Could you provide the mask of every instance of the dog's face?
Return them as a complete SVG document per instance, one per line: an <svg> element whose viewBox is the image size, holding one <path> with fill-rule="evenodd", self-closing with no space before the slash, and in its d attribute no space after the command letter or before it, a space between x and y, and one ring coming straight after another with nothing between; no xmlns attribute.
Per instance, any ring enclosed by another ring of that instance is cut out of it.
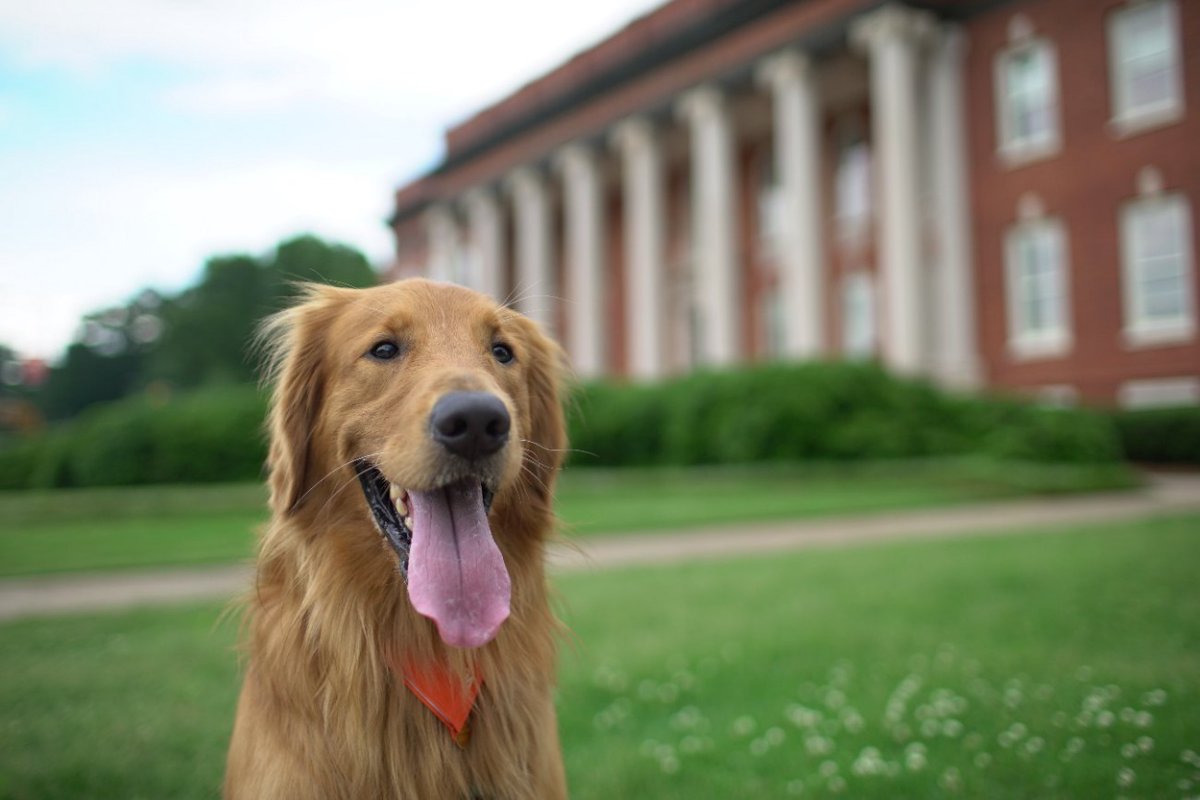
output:
<svg viewBox="0 0 1200 800"><path fill-rule="evenodd" d="M455 647L479 647L491 640L509 612L510 578L488 521L492 503L548 502L546 495L563 441L557 392L560 352L530 321L477 293L452 285L413 280L363 290L313 289L307 301L274 321L285 340L273 411L271 464L273 505L277 514L301 513L305 504L325 495L319 484L342 485L350 474L362 488L362 503L407 579L409 598L418 612L434 620L445 643Z"/></svg>

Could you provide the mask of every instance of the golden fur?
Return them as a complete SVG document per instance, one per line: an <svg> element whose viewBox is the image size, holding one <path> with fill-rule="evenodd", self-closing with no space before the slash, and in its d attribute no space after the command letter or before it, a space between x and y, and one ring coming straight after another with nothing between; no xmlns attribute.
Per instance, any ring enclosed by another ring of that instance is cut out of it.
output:
<svg viewBox="0 0 1200 800"><path fill-rule="evenodd" d="M309 286L301 303L269 320L265 332L275 358L269 463L272 517L259 542L256 588L247 599L246 672L228 757L225 796L231 800L418 798L561 798L566 790L552 698L557 623L550 609L544 569L544 543L553 530L552 490L565 440L558 388L562 361L559 349L527 319L467 289L419 279L359 290ZM513 421L508 443L497 456L499 482L489 519L512 583L511 615L490 643L474 651L445 647L432 622L413 611L394 553L375 528L356 478L353 460L369 455L392 482L417 488L434 488L443 454L427 433L431 407L444 392L490 391L502 399ZM388 661L408 658L445 663L464 677L478 669L485 679L471 719L471 740L463 749L388 667ZM363 357L376 341L392 337L405 348L401 358L383 363ZM517 356L511 364L499 364L490 351L498 336L511 345Z"/></svg>

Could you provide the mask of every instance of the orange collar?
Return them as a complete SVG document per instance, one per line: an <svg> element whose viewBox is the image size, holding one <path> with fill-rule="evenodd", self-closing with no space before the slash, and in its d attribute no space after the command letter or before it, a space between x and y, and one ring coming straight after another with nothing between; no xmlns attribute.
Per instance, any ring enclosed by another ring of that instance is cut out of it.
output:
<svg viewBox="0 0 1200 800"><path fill-rule="evenodd" d="M465 748L470 738L469 718L480 690L482 677L477 668L471 679L465 683L444 665L436 662L420 664L406 660L398 671L394 662L388 663L391 668L402 680L405 687L433 713L448 728L454 742L461 748Z"/></svg>

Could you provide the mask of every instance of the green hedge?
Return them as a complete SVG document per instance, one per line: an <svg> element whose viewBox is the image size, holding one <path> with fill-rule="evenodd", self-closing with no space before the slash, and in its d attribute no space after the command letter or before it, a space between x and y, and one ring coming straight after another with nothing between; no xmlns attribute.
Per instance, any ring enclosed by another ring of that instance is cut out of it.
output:
<svg viewBox="0 0 1200 800"><path fill-rule="evenodd" d="M130 485L160 483L198 483L259 478L266 450L263 428L266 401L255 388L238 386L209 389L158 402L141 395L97 408L39 438L0 451L0 488L40 488Z"/></svg>
<svg viewBox="0 0 1200 800"><path fill-rule="evenodd" d="M1114 413L1113 417L1121 442L1125 457L1132 461L1153 464L1200 464L1200 406L1120 411Z"/></svg>
<svg viewBox="0 0 1200 800"><path fill-rule="evenodd" d="M1098 463L1117 461L1121 452L1111 421L1099 413L1082 410L1049 409L1010 398L963 397L942 392L923 381L897 379L875 365L859 363L812 363L796 365L772 365L720 372L701 372L664 383L626 386L597 383L579 385L568 410L574 463L586 465L706 464L813 459L854 460L972 454L1024 461Z"/></svg>
<svg viewBox="0 0 1200 800"><path fill-rule="evenodd" d="M573 464L596 466L677 465L807 460L862 460L974 454L1004 460L1052 463L1111 463L1120 459L1121 451L1111 418L1095 412L1043 408L1013 399L958 396L944 393L921 381L897 379L874 365L857 363L812 363L797 365L772 365L720 372L702 372L655 384L590 383L576 387L568 407ZM146 397L130 398L92 411L38 439L0 449L0 489L225 481L258 478L266 452L262 426L266 400L252 387L224 387L155 402ZM1175 432L1160 434L1164 439L1190 440L1194 456L1198 436ZM1152 437L1141 432L1133 437L1144 443ZM1119 424L1132 427L1133 416Z"/></svg>

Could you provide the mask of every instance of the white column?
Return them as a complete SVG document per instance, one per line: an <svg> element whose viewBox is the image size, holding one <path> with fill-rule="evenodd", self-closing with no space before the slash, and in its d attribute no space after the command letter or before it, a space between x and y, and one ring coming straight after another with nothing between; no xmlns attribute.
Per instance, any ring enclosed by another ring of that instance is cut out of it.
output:
<svg viewBox="0 0 1200 800"><path fill-rule="evenodd" d="M885 362L898 373L920 374L928 362L923 325L926 305L923 289L920 171L917 104L918 41L932 31L933 17L926 12L915 11L899 5L888 5L857 20L851 30L852 39L867 50L870 63L870 85L873 145L878 155L878 188L882 202L878 247L883 284L883 342Z"/></svg>
<svg viewBox="0 0 1200 800"><path fill-rule="evenodd" d="M433 280L442 281L457 281L461 280L458 270L461 259L458 226L451 207L447 204L439 203L427 210L423 216L428 244L428 262L426 276Z"/></svg>
<svg viewBox="0 0 1200 800"><path fill-rule="evenodd" d="M506 299L507 288L503 286L504 262L504 225L500 202L493 189L478 187L467 191L463 203L467 220L472 256L469 260L471 273L468 279L470 286L500 302Z"/></svg>
<svg viewBox="0 0 1200 800"><path fill-rule="evenodd" d="M659 136L652 123L645 118L635 117L619 122L610 138L622 160L624 261L627 313L627 361L631 375L639 379L655 379L666 372L665 291L665 213L664 170Z"/></svg>
<svg viewBox="0 0 1200 800"><path fill-rule="evenodd" d="M544 180L540 173L529 167L522 167L513 172L507 180L513 198L515 222L514 228L515 282L512 292L515 307L539 324L549 333L554 334L554 301L557 291L553 281L551 226L549 199Z"/></svg>
<svg viewBox="0 0 1200 800"><path fill-rule="evenodd" d="M603 185L594 148L576 143L563 148L555 158L563 180L565 256L565 283L567 318L566 345L576 372L583 377L592 377L604 373L605 357L603 328L606 294L603 278L606 259L606 242Z"/></svg>
<svg viewBox="0 0 1200 800"><path fill-rule="evenodd" d="M695 267L696 305L700 312L699 336L701 358L706 364L725 365L736 362L742 355L741 317L742 307L742 279L737 251L737 192L733 126L723 94L717 87L706 85L689 91L679 100L678 113L689 124L691 135L692 238Z"/></svg>
<svg viewBox="0 0 1200 800"><path fill-rule="evenodd" d="M963 75L966 42L962 29L947 26L940 32L929 63L929 87L932 151L931 161L936 235L938 246L934 296L936 304L935 374L941 384L950 388L965 389L978 387L981 378L977 346L968 184Z"/></svg>
<svg viewBox="0 0 1200 800"><path fill-rule="evenodd" d="M784 51L765 60L757 72L759 81L769 87L772 92L774 124L774 152L781 188L784 221L780 241L780 287L784 308L784 347L786 356L799 359L817 358L824 353L824 298L825 274L821 198L821 121L818 88L813 65L807 55L794 51Z"/></svg>

